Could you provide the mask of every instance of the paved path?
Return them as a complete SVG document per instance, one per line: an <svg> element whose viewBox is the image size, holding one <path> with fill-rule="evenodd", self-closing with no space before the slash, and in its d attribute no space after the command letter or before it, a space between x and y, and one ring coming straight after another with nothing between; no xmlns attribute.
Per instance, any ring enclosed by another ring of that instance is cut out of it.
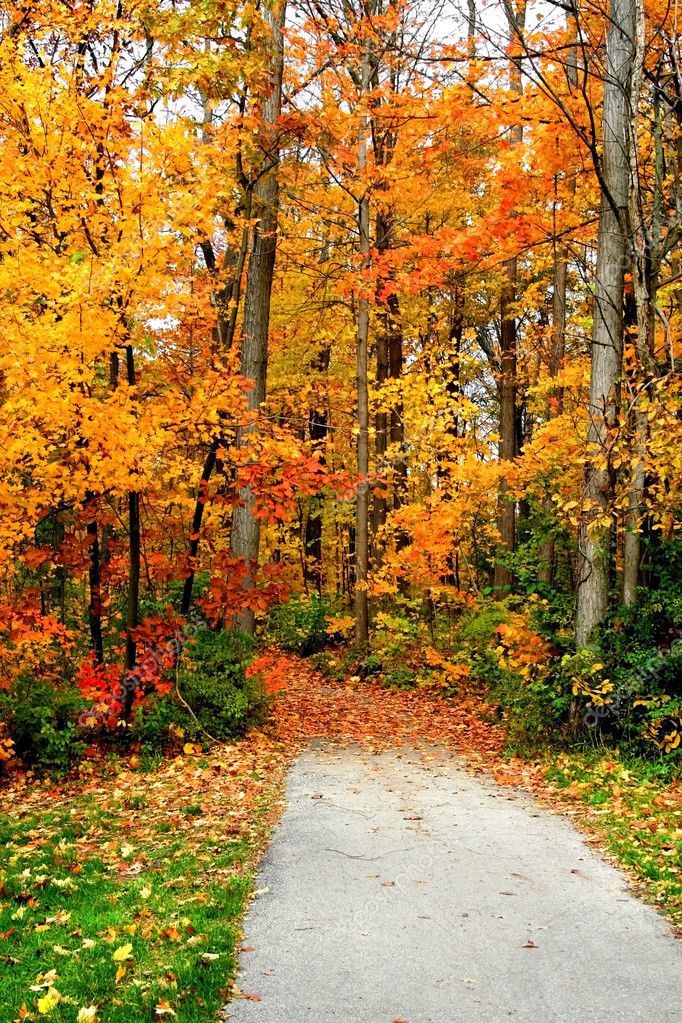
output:
<svg viewBox="0 0 682 1023"><path fill-rule="evenodd" d="M527 796L471 777L447 754L388 753L377 756L357 751L319 750L305 753L290 772L286 810L263 865L256 898L247 917L241 967L238 986L261 1000L238 999L227 1009L230 1023L489 1023L596 1023L682 1021L682 942L675 940L663 919L628 893L622 876L590 850L568 821L539 808Z"/></svg>

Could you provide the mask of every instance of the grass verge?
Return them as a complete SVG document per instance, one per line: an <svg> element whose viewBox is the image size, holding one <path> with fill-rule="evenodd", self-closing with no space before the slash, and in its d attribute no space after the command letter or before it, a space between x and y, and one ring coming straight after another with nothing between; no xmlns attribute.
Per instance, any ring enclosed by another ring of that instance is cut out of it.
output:
<svg viewBox="0 0 682 1023"><path fill-rule="evenodd" d="M259 737L255 741L222 748L208 757L181 757L146 775L126 766L110 767L110 776L51 789L34 781L2 803L13 803L0 819L0 1023L43 1019L52 1023L139 1023L171 1018L181 1023L208 1023L217 1019L233 978L239 939L239 923L251 891L255 863L273 823L283 765L275 744Z"/></svg>
<svg viewBox="0 0 682 1023"><path fill-rule="evenodd" d="M641 893L678 926L682 927L682 780L675 775L672 763L620 759L617 753L600 751L593 754L568 754L560 756L546 771L546 779L560 798L576 806L584 824L595 833L600 845L626 870Z"/></svg>

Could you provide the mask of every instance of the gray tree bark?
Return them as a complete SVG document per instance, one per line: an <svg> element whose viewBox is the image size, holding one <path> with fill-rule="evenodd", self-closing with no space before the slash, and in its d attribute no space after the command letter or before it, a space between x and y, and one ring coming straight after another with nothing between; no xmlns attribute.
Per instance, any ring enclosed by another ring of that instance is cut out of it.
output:
<svg viewBox="0 0 682 1023"><path fill-rule="evenodd" d="M612 0L606 47L606 69L602 120L603 138L603 179L599 226L594 299L588 442L593 455L585 468L584 486L585 504L580 526L576 624L576 643L579 648L587 646L608 610L610 571L613 560L612 530L609 524L614 493L613 475L609 462L610 440L618 418L623 341L624 272L628 262L628 212L630 177L629 161L631 84L635 60L635 0Z"/></svg>
<svg viewBox="0 0 682 1023"><path fill-rule="evenodd" d="M254 190L254 214L259 217L254 228L244 296L243 341L241 359L241 374L255 382L248 394L248 409L258 411L265 400L267 372L270 305L277 244L278 196L278 182L277 171L279 156L277 121L281 113L284 48L283 33L287 3L282 2L272 7L264 7L264 17L270 28L272 53L270 91L264 104L265 140L267 148L259 179ZM260 521L254 516L255 496L250 486L241 489L232 520L231 549L234 556L243 560L248 568L243 587L248 590L254 586L254 574L257 567L260 541ZM245 607L238 616L237 625L241 630L253 634L255 624L253 610ZM255 427L250 427L241 434L241 440Z"/></svg>
<svg viewBox="0 0 682 1023"><path fill-rule="evenodd" d="M645 41L645 15L642 0L635 0L636 30L635 44L636 48L630 98L632 143L630 149L631 183L629 201L629 214L633 245L632 262L632 279L637 321L636 351L638 372L634 381L635 388L639 389L642 373L652 377L654 370L655 309L660 265L660 188L664 170L658 153L660 133L660 104L657 92L654 102L654 127L656 143L654 215L650 226L645 222L636 143L639 122L638 111L642 85ZM636 389L630 412L632 436L631 466L623 548L623 604L634 605L638 599L642 558L642 513L646 483L646 460L649 436L649 421L641 401L642 393Z"/></svg>

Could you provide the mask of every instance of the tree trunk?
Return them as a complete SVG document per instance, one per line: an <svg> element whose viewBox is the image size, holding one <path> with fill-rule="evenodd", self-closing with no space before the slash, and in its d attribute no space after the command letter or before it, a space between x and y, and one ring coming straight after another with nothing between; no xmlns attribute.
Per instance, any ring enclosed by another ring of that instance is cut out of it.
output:
<svg viewBox="0 0 682 1023"><path fill-rule="evenodd" d="M513 308L517 297L518 275L518 258L514 256L505 263L503 284L500 299L500 315L499 444L499 460L504 465L512 462L518 453L516 404L517 398L517 328ZM507 483L503 480L500 486L497 517L497 525L500 536L500 554L502 558L514 552L516 544L516 503L509 497ZM525 25L525 0L514 6L511 0L505 0L504 6L511 40L521 36ZM510 568L499 560L499 555L495 562L494 587L499 596L512 589L513 577ZM516 61L512 66L510 74L510 89L520 96L524 93L520 66ZM510 142L514 147L523 141L523 128L515 125L510 132Z"/></svg>
<svg viewBox="0 0 682 1023"><path fill-rule="evenodd" d="M548 370L551 381L556 379L561 370L565 354L566 311L569 251L564 241L555 240L552 310L552 327L551 346L548 363ZM570 47L566 62L569 87L571 91L577 87L577 13L571 0L569 0L568 23ZM556 545L554 536L550 534L542 547L538 575L539 581L553 587L556 571ZM550 397L549 418L553 418L562 414L564 394L563 386L553 386ZM552 520L554 513L554 506L549 494L544 501L544 510L548 522ZM570 170L566 184L570 195L574 197L576 190L576 173Z"/></svg>
<svg viewBox="0 0 682 1023"><path fill-rule="evenodd" d="M322 589L322 499L316 498L309 509L305 524L304 575L305 581L321 595ZM319 452L321 464L325 462L324 448L329 428L329 413L326 407L320 408L316 406L309 409L308 424L308 435L315 448ZM329 365L331 352L329 347L325 347L310 368L319 372L327 372Z"/></svg>
<svg viewBox="0 0 682 1023"><path fill-rule="evenodd" d="M392 406L390 416L390 441L396 451L396 458L394 470L393 497L393 509L397 510L404 505L407 494L407 466L403 452L404 439L403 400L397 400ZM389 379L401 380L403 371L403 333L400 318L399 300L397 295L390 295L388 299L388 345ZM400 529L396 536L396 547L400 550L407 545L408 539Z"/></svg>
<svg viewBox="0 0 682 1023"><path fill-rule="evenodd" d="M464 292L459 280L454 287L448 330L448 344L445 356L445 391L455 407L460 403L462 395L461 366L462 344L464 329ZM442 580L445 585L460 588L459 567L459 554L457 549L448 553L448 571ZM454 451L457 451L456 441L460 438L460 428L464 437L464 423L460 422L459 414L455 413L448 431L455 442ZM439 464L438 475L444 478L446 475ZM448 497L452 496L448 487Z"/></svg>
<svg viewBox="0 0 682 1023"><path fill-rule="evenodd" d="M241 285L248 247L249 228L244 226L239 252L225 252L224 267L232 270L232 277L225 289L214 297L213 304L216 310L216 325L213 336L225 351L229 351L233 344L241 295ZM218 463L217 454L222 442L222 436L218 435L213 440L206 456L198 488L191 530L186 577L181 602L181 614L186 617L191 608L202 522L205 506L208 500L209 483L214 470ZM217 268L212 244L206 240L200 244L209 273L215 273ZM243 201L242 210L245 217L250 215L252 200L252 191L249 186Z"/></svg>
<svg viewBox="0 0 682 1023"><path fill-rule="evenodd" d="M550 378L554 380L560 371L564 356L565 346L566 295L567 277L567 254L565 246L558 246L555 258L553 293L553 316L551 346L548 369ZM550 534L542 545L537 579L549 586L553 586L555 573L556 547L554 536ZM563 404L563 387L552 387L549 419L561 414ZM550 496L546 496L543 502L544 510L548 520L552 518L554 507Z"/></svg>
<svg viewBox="0 0 682 1023"><path fill-rule="evenodd" d="M137 660L137 648L135 632L139 624L139 596L141 552L140 505L139 493L131 489L128 495L129 551L128 590L126 616L126 632L125 665L127 676L123 709L123 719L129 722L135 695L136 683L133 674ZM133 345L126 345L126 364L128 385L132 387L136 382Z"/></svg>
<svg viewBox="0 0 682 1023"><path fill-rule="evenodd" d="M381 317L381 329L377 330L376 347L376 386L379 394L389 375L389 355L390 313L387 309ZM385 467L385 458L388 447L389 419L386 411L381 407L375 414L375 455L377 471L381 474ZM373 527L372 532L375 544L379 532L386 522L388 503L384 487L380 486L375 489L373 495ZM376 219L376 234L377 250L381 252L388 247L388 240L390 226L385 215L379 212ZM375 548L374 555L376 560L379 553Z"/></svg>
<svg viewBox="0 0 682 1023"><path fill-rule="evenodd" d="M505 266L506 279L504 283L501 299L501 356L499 390L500 425L499 459L502 464L513 462L517 453L516 386L517 355L516 346L516 322L511 308L516 298L517 260L513 257ZM507 483L501 481L498 505L497 524L500 537L502 558L507 553L514 553L516 537L516 510L514 501L509 498ZM500 596L509 591L513 580L511 569L496 558L494 577L494 587Z"/></svg>
<svg viewBox="0 0 682 1023"><path fill-rule="evenodd" d="M387 281L377 280L377 300L384 307L380 317L382 328L378 333L376 346L377 352L376 382L379 390L386 379L401 380L403 370L403 336L398 295L392 290L384 300L380 294ZM394 400L389 413L381 409L377 414L375 422L376 435L375 446L377 465L381 465L390 442L397 453L393 467L392 494L393 509L397 510L404 504L407 486L407 468L403 453L404 433L402 402ZM388 166L393 158L397 141L397 132L389 119L384 122L380 118L372 123L372 135L376 165ZM379 209L376 218L376 249L381 256L394 247L395 216L392 209ZM387 520L388 502L382 488L374 493L373 526L374 537ZM401 550L409 542L403 530L398 530L395 536L396 549ZM379 66L376 60L372 69L372 85L379 87ZM393 93L397 92L398 82L395 69L391 69L389 77ZM379 182L376 188L382 192L386 190L385 182ZM392 35L388 46L397 44L396 35Z"/></svg>
<svg viewBox="0 0 682 1023"><path fill-rule="evenodd" d="M272 53L270 92L265 102L263 111L268 147L267 162L254 191L254 211L259 217L253 231L252 248L248 264L244 303L243 338L240 372L254 383L248 395L248 409L258 411L265 400L268 353L268 340L271 296L277 244L278 194L278 169L279 153L277 121L281 112L284 45L283 32L287 5L283 2L273 10L264 9L264 15L272 35L271 43ZM233 554L245 562L247 569L244 585L245 591L252 588L257 567L260 541L260 522L254 515L255 495L248 485L239 491L239 501L232 518L231 549ZM238 628L252 635L255 627L254 612L245 606L237 618ZM238 437L239 442L251 431L252 426Z"/></svg>
<svg viewBox="0 0 682 1023"><path fill-rule="evenodd" d="M628 504L625 516L625 530L623 544L623 604L628 605L637 604L642 560L641 530L642 526L641 513L646 484L645 463L649 431L648 416L638 408L632 413L633 439L633 449L631 455L633 462L629 484Z"/></svg>
<svg viewBox="0 0 682 1023"><path fill-rule="evenodd" d="M201 528L205 506L208 499L208 485L215 466L220 445L220 438L214 438L205 460L197 493L194 513L191 528L188 562L188 571L183 588L181 607L181 613L185 618L189 613L192 602L192 597Z"/></svg>
<svg viewBox="0 0 682 1023"><path fill-rule="evenodd" d="M355 546L355 634L356 646L360 652L365 651L369 643L368 586L369 526L369 422L368 367L369 304L365 283L361 281L358 289L356 349L358 434L357 439L357 469L359 478L356 503ZM358 202L359 250L363 269L370 264L370 217L369 196L366 190ZM367 147L368 117L363 117L360 132L358 150L358 169L361 177L367 165ZM363 53L361 91L363 99L368 89L370 77L369 42L367 42Z"/></svg>
<svg viewBox="0 0 682 1023"><path fill-rule="evenodd" d="M104 661L102 625L102 613L100 551L99 536L97 519L93 516L86 526L89 552L89 624L92 649L96 664L101 665ZM94 497L89 498L94 501Z"/></svg>
<svg viewBox="0 0 682 1023"><path fill-rule="evenodd" d="M464 295L463 286L458 282L454 288L448 333L448 350L446 354L446 394L453 400L453 405L460 402L462 396L461 367L462 343L465 323L464 318ZM453 417L450 433L455 440L464 435L464 424L460 422L459 413Z"/></svg>
<svg viewBox="0 0 682 1023"><path fill-rule="evenodd" d="M97 665L104 664L103 634L102 630L101 561L101 549L98 523L96 515L97 508L95 495L89 491L86 497L87 506L92 506L92 517L85 527L88 540L89 562L88 573L89 597L88 616L92 651ZM118 387L119 367L119 351L113 350L109 358L109 385L112 392Z"/></svg>
<svg viewBox="0 0 682 1023"><path fill-rule="evenodd" d="M304 560L304 579L307 585L312 587L320 596L322 592L322 521L321 508L317 502L309 509L305 524L304 535L305 539Z"/></svg>
<svg viewBox="0 0 682 1023"><path fill-rule="evenodd" d="M614 493L614 480L609 461L610 436L618 416L623 340L624 271L627 264L627 229L629 185L629 104L635 52L635 0L613 0L607 37L603 114L603 180L599 227L595 284L588 441L591 457L585 468L584 487L586 501L580 524L576 625L576 643L579 648L587 646L607 612L609 604L609 581L613 558L610 518Z"/></svg>
<svg viewBox="0 0 682 1023"><path fill-rule="evenodd" d="M662 180L665 172L661 146L661 116L659 91L654 91L654 138L656 151L652 224L649 230L642 216L642 198L635 141L638 135L638 114L643 71L645 40L645 18L642 0L635 0L635 51L630 100L632 144L630 150L630 176L629 217L633 243L632 276L633 295L636 313L636 373L632 376L635 392L631 404L632 462L623 546L623 603L628 606L637 603L641 576L643 509L646 486L646 462L649 434L649 419L641 403L648 382L655 373L655 312L660 269L661 209Z"/></svg>

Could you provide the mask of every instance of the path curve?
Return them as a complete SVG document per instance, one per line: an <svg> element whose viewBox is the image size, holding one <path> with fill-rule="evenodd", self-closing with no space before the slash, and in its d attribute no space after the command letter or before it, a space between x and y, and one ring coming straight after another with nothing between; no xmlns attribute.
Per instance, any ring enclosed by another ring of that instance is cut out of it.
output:
<svg viewBox="0 0 682 1023"><path fill-rule="evenodd" d="M230 1023L487 1023L597 1023L681 1021L682 946L662 917L628 893L624 877L599 857L566 819L536 805L528 795L471 776L453 754L436 750L379 752L321 747L303 753L289 772L286 810L264 860L245 928L238 986L247 997L238 998L226 1009Z"/></svg>

